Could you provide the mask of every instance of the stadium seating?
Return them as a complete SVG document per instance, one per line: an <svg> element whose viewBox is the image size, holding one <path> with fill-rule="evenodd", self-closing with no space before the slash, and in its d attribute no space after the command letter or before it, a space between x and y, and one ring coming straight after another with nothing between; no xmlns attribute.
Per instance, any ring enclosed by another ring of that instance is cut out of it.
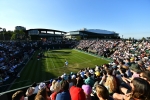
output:
<svg viewBox="0 0 150 100"><path fill-rule="evenodd" d="M70 72L70 74L68 74L64 73L64 74L55 79L48 80L48 81L35 84L32 85L18 90L22 90L27 98L29 99L27 100L33 100L36 94L36 98L41 98L37 96L45 90L47 91L46 98L43 94L42 97L49 99L54 100L97 100L101 99L116 100L138 99L139 100L150 100L150 84L149 86L150 80L150 41L144 41L140 42L140 41L135 42L131 41L130 43L125 41L119 40L82 40L78 42L76 41L65 41L66 44L71 44L73 48L75 46L76 49L81 50L84 52L93 53L99 56L102 56L113 59L113 61L107 64L101 65L96 65L95 68L89 68L81 69L80 71L76 73ZM10 100L10 97L7 96L11 96L16 90L15 91L2 94L1 93L0 99L3 100L4 97L6 99L4 100ZM64 42L57 41L53 42L51 41L47 41L45 42L41 42L45 45L50 44L60 44ZM9 43L1 43L0 47L4 49L6 49L3 47L8 47ZM29 87L31 87L30 96L25 93L29 92ZM20 48L24 48L28 43L22 43L24 47L20 47ZM59 91L57 91L59 86L64 88ZM31 45L29 50L28 48L28 53L32 51ZM60 98L60 96L64 93L64 98ZM5 59L0 56L1 57L0 61L2 61ZM18 51L17 45L18 45L16 42L16 48ZM2 70L1 75L4 74ZM15 68L15 65L11 67ZM5 69L5 67L1 68ZM38 91L35 90L38 89ZM68 99L63 99L66 98Z"/></svg>

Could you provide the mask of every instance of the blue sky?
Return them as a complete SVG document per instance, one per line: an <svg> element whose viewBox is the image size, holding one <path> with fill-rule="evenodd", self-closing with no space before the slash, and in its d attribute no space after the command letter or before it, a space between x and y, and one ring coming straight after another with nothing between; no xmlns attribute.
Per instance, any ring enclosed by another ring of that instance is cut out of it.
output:
<svg viewBox="0 0 150 100"><path fill-rule="evenodd" d="M120 36L129 37L136 37L134 38L146 37L150 36L150 0L0 0L0 27L6 28L8 30L14 30L15 26L23 26L27 28L27 29L34 28L42 28L55 29L65 31L71 31L78 30L83 28L92 29L102 29L107 30L114 31L120 34Z"/></svg>

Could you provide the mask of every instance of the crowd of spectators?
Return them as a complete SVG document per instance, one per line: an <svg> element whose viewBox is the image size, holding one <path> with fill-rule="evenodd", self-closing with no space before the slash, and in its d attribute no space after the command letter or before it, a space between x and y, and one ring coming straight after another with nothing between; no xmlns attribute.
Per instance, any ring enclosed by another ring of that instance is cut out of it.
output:
<svg viewBox="0 0 150 100"><path fill-rule="evenodd" d="M78 41L74 40L62 39L64 40L42 40L42 44L45 45L58 44L74 44Z"/></svg>
<svg viewBox="0 0 150 100"><path fill-rule="evenodd" d="M95 40L80 40L77 46L77 48L83 49L83 50L87 48L91 45L97 41Z"/></svg>
<svg viewBox="0 0 150 100"><path fill-rule="evenodd" d="M108 57L112 54L115 49L115 48L120 42L121 41L111 40L82 40L82 42L81 40L76 48L79 49L89 52L95 53L96 54L100 56Z"/></svg>
<svg viewBox="0 0 150 100"><path fill-rule="evenodd" d="M23 61L29 58L29 55L34 52L33 44L34 46L35 44L36 43L32 43L18 42L0 42L0 83L2 83L7 80L11 77L16 77L18 73L16 70L16 68L22 64L23 64Z"/></svg>
<svg viewBox="0 0 150 100"><path fill-rule="evenodd" d="M27 89L26 93L26 97L30 100L150 100L150 46L150 42L146 41L140 42L127 42L123 41L97 40L81 40L77 46L79 49L87 47L91 49L95 49L99 52L101 52L105 53L105 49L107 52L107 49L112 50L111 54L107 55L107 57L109 57L113 59L113 61L107 64L101 65L95 65L95 68L89 68L81 69L79 72L75 73L72 72L69 74L64 73L64 74L56 79L52 79L48 82L46 83L42 82L39 84L34 83L32 86ZM12 100L21 100L19 99L14 99L17 98L17 97L15 93L12 97ZM22 95L18 98L20 98L24 97L24 95Z"/></svg>

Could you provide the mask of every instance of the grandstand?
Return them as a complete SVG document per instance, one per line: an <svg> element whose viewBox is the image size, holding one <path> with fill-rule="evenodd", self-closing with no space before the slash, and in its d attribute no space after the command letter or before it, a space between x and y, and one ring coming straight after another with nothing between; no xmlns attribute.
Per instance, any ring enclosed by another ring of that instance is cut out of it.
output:
<svg viewBox="0 0 150 100"><path fill-rule="evenodd" d="M149 84L150 82L150 41L140 41L129 43L125 41L116 39L100 39L94 38L96 39L89 39L77 41L71 40L53 41L49 40L37 42L24 43L16 42L6 42L8 43L3 42L0 46L2 51L1 52L1 61L6 60L2 57L10 50L12 51L9 52L12 56L7 57L8 61L10 60L13 65L8 65L10 70L8 70L9 72L15 70L15 65L19 66L31 58L28 64L23 68L26 68L18 80L21 80L21 77L25 78L25 77L29 76L33 79L40 79L40 77L45 78L45 79L50 78L49 80L45 81L39 80L37 84L34 84L19 88L11 91L1 92L0 95L0 100L11 100L11 96L18 90L22 90L26 97L30 100L34 100L35 96L37 97L37 92L46 89L48 93L47 98L52 98L53 93L57 94L54 100L57 98L59 98L58 100L62 100L58 97L62 93L61 91L65 92L69 95L68 100L86 100L88 97L91 100L97 100L100 98L111 100L120 100L122 99L127 100L127 98L142 100L150 100ZM65 90L60 90L59 93L55 91L57 90L53 86L60 84L61 81L66 86ZM53 73L48 73L47 68L47 64L52 66L57 68L57 69L50 67L50 70L56 74L54 75L59 75L56 77L49 77L49 75L53 76ZM69 68L63 67L61 69L60 65L64 63L66 58L71 66L67 67ZM36 56L39 52L43 52L45 58L39 58L42 60L37 60ZM35 71L35 77L33 74L26 72L27 67ZM30 86L34 90L30 95L26 93L27 89L28 91ZM8 74L4 73L1 69L1 74L6 77L1 77L2 80L7 77ZM35 67L42 71L37 75ZM81 99L76 99L76 95L77 96L81 95ZM16 54L24 54L23 58ZM98 91L102 89L106 92L100 93L102 92ZM140 94L140 96L133 94L135 93ZM42 65L42 62L48 62L46 63ZM43 75L44 72L49 74ZM0 64L8 64L2 62ZM13 75L16 76L16 75L13 71ZM79 91L74 92L74 89ZM126 94L130 95L128 98ZM66 73L62 72L66 70ZM28 84L25 81L24 84ZM103 96L104 93L107 96ZM33 67L31 68L33 62ZM40 51L42 50L47 52ZM33 54L33 57L30 56ZM37 89L39 91L35 91ZM70 49L63 49L68 48ZM89 92L85 91L88 90ZM86 93L86 95L83 94Z"/></svg>
<svg viewBox="0 0 150 100"><path fill-rule="evenodd" d="M63 40L64 36L64 34L68 33L63 31L51 29L35 28L37 29L30 29L26 30L26 34L30 36L31 38L31 40L41 40L43 38L49 40Z"/></svg>
<svg viewBox="0 0 150 100"><path fill-rule="evenodd" d="M74 39L120 39L119 34L113 31L102 30L98 29L89 29L83 28L83 29L75 31L71 31L68 33L71 33L66 36Z"/></svg>

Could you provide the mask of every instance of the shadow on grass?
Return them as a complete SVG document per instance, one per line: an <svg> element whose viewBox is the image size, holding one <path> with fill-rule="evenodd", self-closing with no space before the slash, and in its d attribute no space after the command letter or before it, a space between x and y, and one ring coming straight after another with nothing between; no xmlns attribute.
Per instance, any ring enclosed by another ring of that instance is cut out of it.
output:
<svg viewBox="0 0 150 100"><path fill-rule="evenodd" d="M72 52L70 51L61 51L53 50L48 53L59 53L66 54L70 54Z"/></svg>
<svg viewBox="0 0 150 100"><path fill-rule="evenodd" d="M58 59L65 59L65 58L53 57L47 57L46 58L41 58L43 59L41 60L47 60L45 59L47 58L51 58Z"/></svg>

